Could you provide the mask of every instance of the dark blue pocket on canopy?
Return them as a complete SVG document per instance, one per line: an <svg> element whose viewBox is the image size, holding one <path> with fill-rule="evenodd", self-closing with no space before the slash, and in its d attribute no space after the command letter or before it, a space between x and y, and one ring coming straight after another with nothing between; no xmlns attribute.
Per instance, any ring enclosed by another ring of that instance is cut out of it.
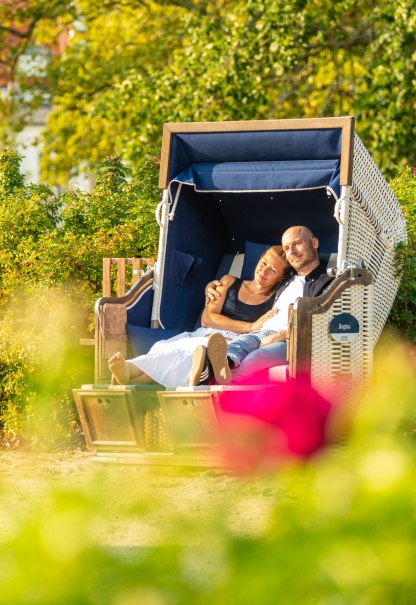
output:
<svg viewBox="0 0 416 605"><path fill-rule="evenodd" d="M170 274L174 282L178 285L190 285L192 281L192 278L195 273L196 269L200 266L202 259L187 253L174 249L173 252L170 265Z"/></svg>

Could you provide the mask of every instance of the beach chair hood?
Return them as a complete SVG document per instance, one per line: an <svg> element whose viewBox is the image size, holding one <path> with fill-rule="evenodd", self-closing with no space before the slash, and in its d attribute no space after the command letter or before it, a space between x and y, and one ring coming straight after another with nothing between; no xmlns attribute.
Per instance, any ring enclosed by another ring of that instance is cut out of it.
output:
<svg viewBox="0 0 416 605"><path fill-rule="evenodd" d="M227 272L225 260L237 254L257 253L269 245L280 243L282 233L291 225L306 224L320 239L320 255L325 258L336 252L338 273L346 266L353 264L371 269L375 276L376 323L375 338L379 335L395 297L398 281L393 264L395 246L400 241L406 241L405 221L398 202L354 130L354 117L297 120L268 120L264 121L166 124L163 133L160 181L163 198L158 210L158 220L161 227L152 320L162 326L192 330L197 324L204 297L204 286L210 280ZM377 302L377 288L382 289L383 304Z"/></svg>
<svg viewBox="0 0 416 605"><path fill-rule="evenodd" d="M191 185L198 191L219 191L230 192L295 190L328 187L339 195L340 156L341 146L341 129L314 131L301 130L295 131L262 131L236 132L178 133L173 136L171 158L169 164L169 181L171 188L174 182Z"/></svg>

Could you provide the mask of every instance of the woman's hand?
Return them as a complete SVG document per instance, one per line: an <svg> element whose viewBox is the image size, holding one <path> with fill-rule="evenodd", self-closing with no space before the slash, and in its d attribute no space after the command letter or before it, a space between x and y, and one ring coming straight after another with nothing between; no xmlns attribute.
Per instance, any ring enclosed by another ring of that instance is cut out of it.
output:
<svg viewBox="0 0 416 605"><path fill-rule="evenodd" d="M210 302L214 302L218 300L221 296L221 292L217 288L223 285L221 281L219 280L214 280L210 282L209 282L205 288L205 305L206 305Z"/></svg>
<svg viewBox="0 0 416 605"><path fill-rule="evenodd" d="M272 317L276 314L277 310L276 308L273 308L261 316L254 322L251 323L250 331L255 332L261 330L262 326L263 326L264 322Z"/></svg>

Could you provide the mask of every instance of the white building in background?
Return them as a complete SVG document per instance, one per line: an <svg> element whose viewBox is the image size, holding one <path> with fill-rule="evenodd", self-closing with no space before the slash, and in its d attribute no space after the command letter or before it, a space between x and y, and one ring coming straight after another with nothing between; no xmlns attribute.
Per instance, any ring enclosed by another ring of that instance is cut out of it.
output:
<svg viewBox="0 0 416 605"><path fill-rule="evenodd" d="M25 178L26 183L39 184L40 178L41 135L46 123L47 116L51 109L48 93L45 89L45 96L43 104L34 112L29 121L15 137L14 148L23 158L21 164L21 171ZM46 78L46 70L52 54L52 50L36 44L29 44L24 53L18 57L17 72L20 77L29 78ZM19 95L19 91L8 72L3 69L2 80L4 95L12 93ZM25 91L24 98L30 99L31 91Z"/></svg>
<svg viewBox="0 0 416 605"><path fill-rule="evenodd" d="M40 180L40 165L42 149L41 135L46 123L47 116L50 111L50 107L45 106L35 112L29 124L17 135L15 145L15 150L22 156L21 169L26 184L39 184ZM83 172L69 179L68 184L68 188L73 189L79 189L82 191L91 191L94 185L93 179ZM60 193L60 186L51 187L56 193Z"/></svg>
<svg viewBox="0 0 416 605"><path fill-rule="evenodd" d="M16 136L13 148L22 156L21 171L27 183L39 184L40 180L40 166L42 151L42 132L45 127L48 114L51 110L50 97L45 87L43 104L34 112L29 121ZM29 44L22 55L18 57L17 70L20 76L31 78L47 78L47 67L52 56L62 54L72 33L64 29L57 38L53 47L49 48L36 44ZM87 175L80 174L69 181L69 187L76 188L86 191L91 190L93 183ZM7 95L15 85L6 69L0 69L0 94ZM13 38L10 34L9 39L13 44ZM32 94L27 90L24 96ZM75 26L81 27L80 23Z"/></svg>
<svg viewBox="0 0 416 605"><path fill-rule="evenodd" d="M16 137L16 151L20 153L23 157L21 165L21 171L25 178L26 183L38 184L40 180L41 135L46 122L46 118L50 110L48 107L43 107L35 112L30 122Z"/></svg>

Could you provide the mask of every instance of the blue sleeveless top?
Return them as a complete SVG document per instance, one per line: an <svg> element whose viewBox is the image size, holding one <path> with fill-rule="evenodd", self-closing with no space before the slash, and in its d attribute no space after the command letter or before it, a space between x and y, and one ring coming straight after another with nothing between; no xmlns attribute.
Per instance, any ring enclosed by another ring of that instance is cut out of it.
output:
<svg viewBox="0 0 416 605"><path fill-rule="evenodd" d="M221 314L231 319L233 319L252 323L273 307L273 304L275 300L275 293L272 294L269 299L257 305L247 304L238 299L238 294L243 282L243 279L236 278L232 285L228 288Z"/></svg>

